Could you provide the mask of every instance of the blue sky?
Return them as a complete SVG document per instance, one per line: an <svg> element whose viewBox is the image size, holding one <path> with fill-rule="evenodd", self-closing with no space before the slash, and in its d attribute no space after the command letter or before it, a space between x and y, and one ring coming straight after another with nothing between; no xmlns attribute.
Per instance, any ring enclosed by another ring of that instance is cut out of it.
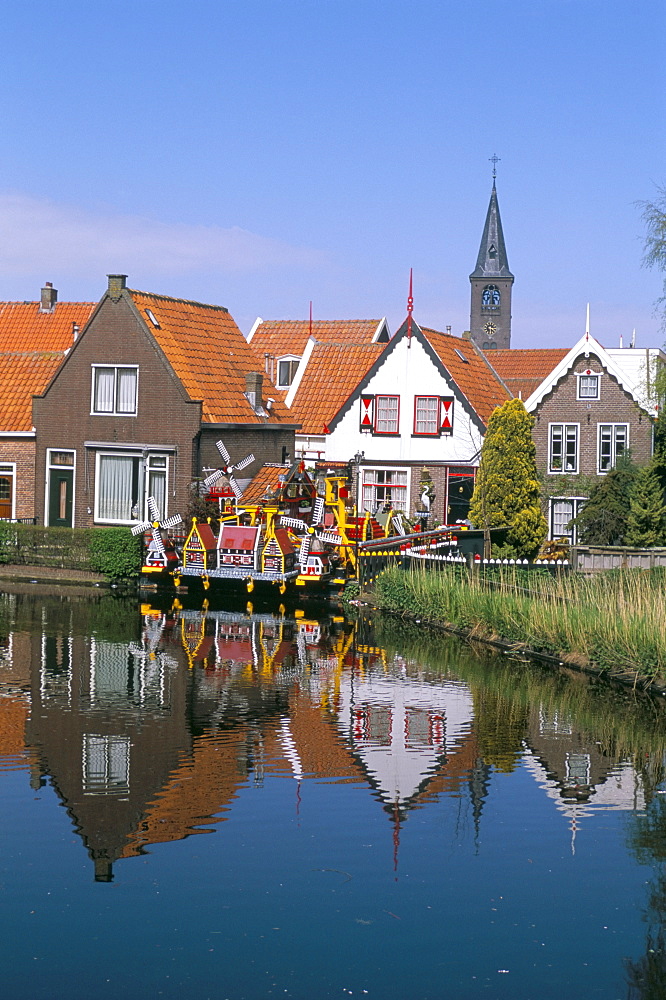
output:
<svg viewBox="0 0 666 1000"><path fill-rule="evenodd" d="M661 0L313 0L114 0L35 0L4 5L2 27L0 202L0 299L35 299L44 280L54 281L62 299L99 299L110 271L128 272L130 287L224 304L246 333L255 318L307 318L311 299L315 318L387 317L393 331L404 318L410 266L414 269L415 318L421 323L459 333L469 325L469 274L474 266L492 183L489 156L499 155L497 185L510 265L515 275L512 346L570 346L584 331L586 302L590 301L592 333L610 347L637 327L637 347L663 342L653 305L661 290L661 276L641 268L643 227L636 201L653 198L664 177L666 89L663 68L666 4Z"/></svg>

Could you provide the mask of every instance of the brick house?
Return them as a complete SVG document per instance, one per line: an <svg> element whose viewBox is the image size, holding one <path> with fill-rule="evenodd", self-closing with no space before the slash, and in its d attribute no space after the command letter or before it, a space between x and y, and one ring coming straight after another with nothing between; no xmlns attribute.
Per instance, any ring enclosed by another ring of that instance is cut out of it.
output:
<svg viewBox="0 0 666 1000"><path fill-rule="evenodd" d="M421 470L428 469L436 495L432 508L435 522L452 523L466 519L486 424L495 407L511 397L508 390L475 343L419 326L416 321L408 319L373 359L363 358L364 373L352 391L346 390L343 399L334 397L345 355L330 348L327 359L322 351L316 379L311 380L310 398L298 398L302 388L296 393L293 409L297 421L307 421L311 414L322 421L329 396L336 408L325 425L325 461L335 463L349 462L357 453L361 458L353 467L361 510L372 510L383 504L411 515L420 507Z"/></svg>
<svg viewBox="0 0 666 1000"><path fill-rule="evenodd" d="M35 477L35 433L32 417L32 395L43 391L75 341L79 331L89 318L95 305L91 302L58 302L56 289L49 282L41 289L40 301L0 302L0 519L31 520L35 517L34 491Z"/></svg>
<svg viewBox="0 0 666 1000"><path fill-rule="evenodd" d="M154 495L162 517L187 511L191 482L221 464L215 442L222 438L234 462L252 452L256 457L245 473L249 480L265 461L280 462L294 449L294 425L273 387L266 380L237 325L225 308L128 289L125 275L110 275L107 289L75 343L45 390L33 399L33 418L36 434L36 517L47 524L86 527L98 524L128 524L147 517L146 498Z"/></svg>
<svg viewBox="0 0 666 1000"><path fill-rule="evenodd" d="M653 454L654 419L658 411L658 400L649 385L656 365L666 364L666 355L659 349L606 349L587 332L562 358L525 400L526 409L535 416L534 437L538 466L542 471L546 482L547 512L550 538L566 537L575 542L575 529L567 527L589 494L591 483L614 468L620 456L629 450L636 465L648 464ZM502 374L507 370L493 353L492 362Z"/></svg>

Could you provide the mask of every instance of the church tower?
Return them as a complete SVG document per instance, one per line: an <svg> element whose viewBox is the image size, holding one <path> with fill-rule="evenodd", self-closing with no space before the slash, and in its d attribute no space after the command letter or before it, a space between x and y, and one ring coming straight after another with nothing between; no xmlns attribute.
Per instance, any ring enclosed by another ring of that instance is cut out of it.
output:
<svg viewBox="0 0 666 1000"><path fill-rule="evenodd" d="M485 350L509 348L511 336L511 296L514 277L509 268L500 215L495 182L497 157L493 157L493 185L475 270L470 274L471 290L471 305L470 326L471 338L477 346Z"/></svg>

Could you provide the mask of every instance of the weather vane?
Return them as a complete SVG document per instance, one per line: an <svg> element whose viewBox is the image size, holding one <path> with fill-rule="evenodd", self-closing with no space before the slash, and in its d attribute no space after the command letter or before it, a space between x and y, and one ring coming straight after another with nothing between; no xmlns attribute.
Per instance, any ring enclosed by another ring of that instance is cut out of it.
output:
<svg viewBox="0 0 666 1000"><path fill-rule="evenodd" d="M494 153L492 157L488 160L493 163L493 172L492 176L494 182L496 178L496 164L502 160Z"/></svg>

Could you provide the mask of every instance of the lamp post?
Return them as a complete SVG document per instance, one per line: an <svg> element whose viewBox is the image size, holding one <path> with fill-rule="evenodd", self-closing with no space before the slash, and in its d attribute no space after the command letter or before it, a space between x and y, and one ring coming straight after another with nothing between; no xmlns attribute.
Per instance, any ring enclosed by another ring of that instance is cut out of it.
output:
<svg viewBox="0 0 666 1000"><path fill-rule="evenodd" d="M357 451L352 460L352 466L355 471L355 520L356 524L355 537L355 559L357 580L360 586L360 570L358 552L358 548L360 528L359 520L360 496L359 497L360 487L360 465L365 456L363 451Z"/></svg>

